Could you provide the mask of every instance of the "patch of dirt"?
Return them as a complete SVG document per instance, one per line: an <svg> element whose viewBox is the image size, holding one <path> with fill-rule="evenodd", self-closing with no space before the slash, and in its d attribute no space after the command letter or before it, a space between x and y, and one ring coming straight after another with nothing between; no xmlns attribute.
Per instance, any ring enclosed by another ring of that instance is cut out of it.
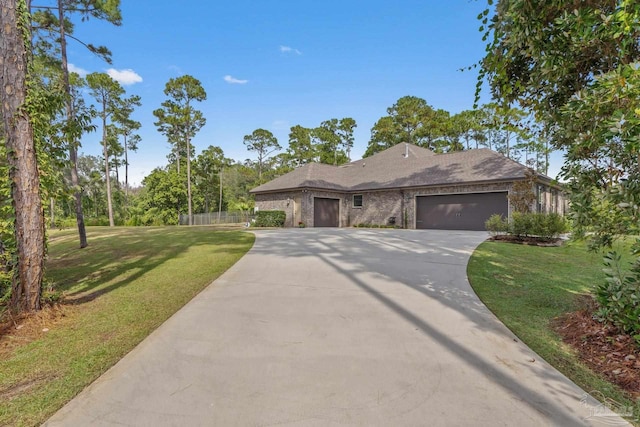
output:
<svg viewBox="0 0 640 427"><path fill-rule="evenodd" d="M51 306L46 306L36 313L16 315L6 312L0 317L0 358L8 358L16 348L25 345L42 337L46 334L55 329L61 322L66 321L72 311L69 307L59 304Z"/></svg>
<svg viewBox="0 0 640 427"><path fill-rule="evenodd" d="M590 296L582 296L585 308L579 311L567 314L554 320L553 328L563 340L574 348L581 360L593 370L631 394L635 398L640 397L640 348L629 334L624 334L613 326L604 324L594 319L593 314L597 307L595 300Z"/></svg>
<svg viewBox="0 0 640 427"><path fill-rule="evenodd" d="M14 398L31 389L41 384L49 381L56 377L53 375L42 375L26 380L22 381L18 383L5 388L4 389L0 388L0 400L5 401L10 401Z"/></svg>
<svg viewBox="0 0 640 427"><path fill-rule="evenodd" d="M539 237L529 236L519 236L504 234L500 234L492 236L487 240L494 241L499 241L503 242L527 245L539 246L544 247L553 247L562 246L564 241L560 238L550 239L544 239Z"/></svg>

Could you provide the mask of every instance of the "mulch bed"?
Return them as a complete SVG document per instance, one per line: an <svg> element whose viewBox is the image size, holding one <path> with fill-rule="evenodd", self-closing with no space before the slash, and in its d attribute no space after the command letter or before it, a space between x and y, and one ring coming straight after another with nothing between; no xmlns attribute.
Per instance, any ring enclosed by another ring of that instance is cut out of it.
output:
<svg viewBox="0 0 640 427"><path fill-rule="evenodd" d="M579 311L567 314L556 319L553 325L554 330L561 336L563 340L574 348L581 360L593 370L599 373L612 383L616 384L636 398L640 397L640 347L629 334L624 334L613 326L604 324L594 319L593 314L596 308L596 304L592 297L584 296L586 308Z"/></svg>
<svg viewBox="0 0 640 427"><path fill-rule="evenodd" d="M519 244L546 247L552 247L561 246L564 242L561 238L549 239L543 239L538 237L530 236L518 236L506 234L500 234L492 236L487 240L496 241Z"/></svg>
<svg viewBox="0 0 640 427"><path fill-rule="evenodd" d="M39 312L11 316L7 311L0 318L0 358L9 358L15 348L25 345L42 337L50 331L57 327L59 323L67 319L72 313L71 309L60 304L57 304L52 306L48 305L43 307Z"/></svg>

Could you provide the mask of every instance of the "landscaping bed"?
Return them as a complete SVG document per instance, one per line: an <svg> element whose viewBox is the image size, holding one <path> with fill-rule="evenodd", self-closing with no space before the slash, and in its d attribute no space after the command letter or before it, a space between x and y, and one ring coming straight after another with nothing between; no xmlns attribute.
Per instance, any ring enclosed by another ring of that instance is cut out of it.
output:
<svg viewBox="0 0 640 427"><path fill-rule="evenodd" d="M576 351L581 361L600 374L629 393L634 398L640 398L640 348L630 335L622 333L613 326L601 323L594 318L596 306L594 299L589 296L583 296L585 308L559 317L552 324L554 329L562 338L564 342L572 346Z"/></svg>

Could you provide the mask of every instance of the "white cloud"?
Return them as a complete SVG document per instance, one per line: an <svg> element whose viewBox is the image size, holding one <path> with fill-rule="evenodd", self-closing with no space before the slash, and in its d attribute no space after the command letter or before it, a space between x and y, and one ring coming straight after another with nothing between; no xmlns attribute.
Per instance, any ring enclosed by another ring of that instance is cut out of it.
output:
<svg viewBox="0 0 640 427"><path fill-rule="evenodd" d="M290 124L288 121L284 120L275 120L272 124L272 129L277 131L288 130L290 129Z"/></svg>
<svg viewBox="0 0 640 427"><path fill-rule="evenodd" d="M139 83L143 81L142 77L135 72L135 71L131 69L127 69L119 70L113 68L107 69L107 74L112 78L117 81L123 85L131 85L137 83Z"/></svg>
<svg viewBox="0 0 640 427"><path fill-rule="evenodd" d="M71 63L68 63L67 66L68 71L70 72L77 73L81 77L85 77L88 73L88 71L82 68L78 67Z"/></svg>
<svg viewBox="0 0 640 427"><path fill-rule="evenodd" d="M248 83L248 80L244 80L235 78L230 75L226 75L223 77L224 81L225 81L230 84L244 84Z"/></svg>
<svg viewBox="0 0 640 427"><path fill-rule="evenodd" d="M179 66L175 65L170 65L166 68L171 71L173 71L172 72L180 75L184 74L182 70Z"/></svg>
<svg viewBox="0 0 640 427"><path fill-rule="evenodd" d="M279 48L281 53L285 53L288 54L292 53L297 55L301 55L303 53L299 50L288 46L283 46L282 44Z"/></svg>

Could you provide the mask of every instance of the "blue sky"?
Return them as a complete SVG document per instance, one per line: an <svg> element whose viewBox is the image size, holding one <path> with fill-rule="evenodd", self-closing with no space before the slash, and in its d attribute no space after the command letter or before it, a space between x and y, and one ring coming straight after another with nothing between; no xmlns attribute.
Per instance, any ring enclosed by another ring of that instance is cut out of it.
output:
<svg viewBox="0 0 640 427"><path fill-rule="evenodd" d="M76 22L75 35L85 42L109 47L113 54L113 65L106 64L73 41L69 48L69 60L77 70L92 71L109 71L122 82L128 93L141 95L143 105L133 117L142 123L139 151L130 156L130 182L137 184L156 167L165 165L170 146L155 128L153 112L165 98L162 90L169 78L189 74L200 80L209 98L198 106L208 121L193 141L197 154L210 145L220 146L228 157L241 160L254 157L242 144L243 137L259 127L272 131L283 147L287 146L289 128L297 124L314 127L331 118L353 117L357 123L352 159L359 159L365 151L372 126L398 98L407 95L422 97L431 105L454 113L472 108L476 78L476 71L459 72L460 68L471 65L482 57L484 48L476 16L487 6L483 0L412 1L405 0L279 1L142 1L122 0L123 25L119 27L97 21ZM81 152L94 155L101 154L98 132L84 137ZM555 177L561 161L555 155L550 174Z"/></svg>

